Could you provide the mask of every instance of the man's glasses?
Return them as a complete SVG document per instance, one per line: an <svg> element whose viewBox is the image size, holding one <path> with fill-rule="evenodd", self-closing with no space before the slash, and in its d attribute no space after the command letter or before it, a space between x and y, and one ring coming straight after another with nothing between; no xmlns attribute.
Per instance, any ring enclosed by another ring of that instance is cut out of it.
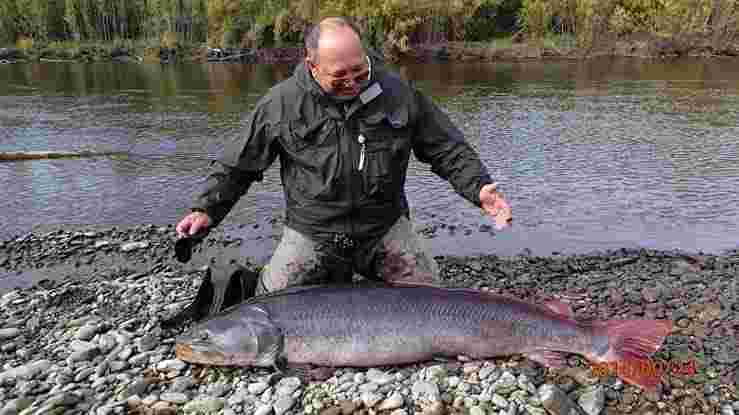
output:
<svg viewBox="0 0 739 415"><path fill-rule="evenodd" d="M354 83L359 84L365 81L369 81L371 79L372 71L372 64L370 59L367 55L366 59L368 64L367 67L367 74L361 73L354 77L348 77L336 78L332 79L330 83L332 88L336 89L345 88L351 87Z"/></svg>

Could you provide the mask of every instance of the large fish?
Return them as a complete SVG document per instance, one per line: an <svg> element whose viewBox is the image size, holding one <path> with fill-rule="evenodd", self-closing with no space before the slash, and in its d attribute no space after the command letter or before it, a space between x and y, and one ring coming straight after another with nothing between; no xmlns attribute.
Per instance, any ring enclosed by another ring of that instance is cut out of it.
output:
<svg viewBox="0 0 739 415"><path fill-rule="evenodd" d="M626 362L637 370L621 370L616 374L627 382L650 390L660 383L660 373L639 369L635 362L649 362L648 357L658 350L673 326L669 320L626 319L596 322L576 321L565 303L554 301L542 306L511 298L469 289L453 289L425 286L379 286L358 287L348 286L319 286L290 288L250 299L197 324L176 340L176 355L180 360L209 365L275 367L278 361L299 364L364 367L412 363L443 356L452 357L462 355L477 359L516 354L521 354L548 367L563 367L567 353L579 353L595 365Z"/></svg>

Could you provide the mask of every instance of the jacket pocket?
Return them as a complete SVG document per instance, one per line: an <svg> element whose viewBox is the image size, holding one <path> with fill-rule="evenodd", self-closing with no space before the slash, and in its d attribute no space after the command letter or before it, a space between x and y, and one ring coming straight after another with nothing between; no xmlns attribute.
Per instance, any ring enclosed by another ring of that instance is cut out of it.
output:
<svg viewBox="0 0 739 415"><path fill-rule="evenodd" d="M391 201L400 191L401 179L404 175L401 170L407 165L407 159L409 155L410 142L408 137L407 120L396 115L380 112L364 119L361 125L360 132L365 138L365 165L363 171L363 192L366 198L383 201Z"/></svg>
<svg viewBox="0 0 739 415"><path fill-rule="evenodd" d="M287 180L284 184L293 198L304 200L313 200L330 201L336 199L339 170L339 157L337 150L335 132L332 123L328 121L328 116L309 123L302 120L292 120L285 123L281 140L285 151L285 165Z"/></svg>
<svg viewBox="0 0 739 415"><path fill-rule="evenodd" d="M299 153L309 148L314 149L324 144L332 131L332 124L328 121L328 117L323 117L311 122L301 119L285 121L282 137L283 144L288 152L293 153Z"/></svg>

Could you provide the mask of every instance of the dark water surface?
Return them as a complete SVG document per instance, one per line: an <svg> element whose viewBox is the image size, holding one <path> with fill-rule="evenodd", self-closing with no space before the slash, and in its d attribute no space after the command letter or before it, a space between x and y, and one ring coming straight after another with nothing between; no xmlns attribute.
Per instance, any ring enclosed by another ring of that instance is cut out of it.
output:
<svg viewBox="0 0 739 415"><path fill-rule="evenodd" d="M739 96L739 60L640 61L603 59L586 62L450 63L395 66L403 77L413 80L447 110L480 153L512 204L516 223L512 229L493 234L479 228L492 222L414 159L406 187L418 227L456 226L454 230L439 227L428 245L435 254L516 254L527 248L536 254L592 252L596 250L631 247L717 252L739 246L739 161L737 157ZM126 155L93 158L44 160L0 163L0 238L5 239L48 225L174 224L184 214L207 174L209 161L219 156L225 139L238 130L239 121L270 86L291 74L291 66L218 64L186 65L36 63L0 65L0 151L66 150L120 151ZM261 225L282 214L283 203L277 161L264 179L233 210L224 226L245 239L244 253L262 258L269 256L280 229Z"/></svg>

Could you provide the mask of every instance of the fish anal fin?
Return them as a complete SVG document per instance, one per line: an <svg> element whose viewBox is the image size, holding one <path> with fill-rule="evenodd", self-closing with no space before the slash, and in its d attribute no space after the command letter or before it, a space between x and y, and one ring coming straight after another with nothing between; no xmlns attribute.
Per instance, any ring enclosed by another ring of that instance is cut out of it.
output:
<svg viewBox="0 0 739 415"><path fill-rule="evenodd" d="M563 352L554 351L546 350L538 350L538 351L527 353L524 355L531 360L536 362L548 368L552 368L559 369L564 368L567 366L566 362L567 354Z"/></svg>
<svg viewBox="0 0 739 415"><path fill-rule="evenodd" d="M544 302L543 306L556 314L569 319L574 320L574 313L570 305L560 300L555 299L551 299Z"/></svg>

